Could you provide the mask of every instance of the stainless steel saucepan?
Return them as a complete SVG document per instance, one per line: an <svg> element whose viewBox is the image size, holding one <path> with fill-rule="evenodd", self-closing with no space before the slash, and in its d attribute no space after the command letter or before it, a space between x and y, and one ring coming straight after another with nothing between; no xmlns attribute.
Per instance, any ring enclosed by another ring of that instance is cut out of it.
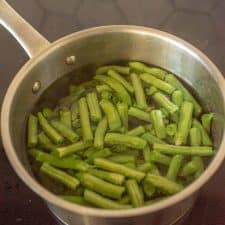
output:
<svg viewBox="0 0 225 225"><path fill-rule="evenodd" d="M2 139L5 151L12 166L20 178L36 193L46 201L51 211L65 224L78 225L163 225L174 224L187 214L194 204L198 191L215 173L223 161L225 156L224 120L225 112L225 83L222 75L216 67L204 54L188 43L172 35L153 29L134 26L107 26L88 29L66 36L54 42L50 43L36 31L13 10L4 0L0 0L0 22L18 41L25 50L31 59L19 71L10 85L4 99L1 115L1 125ZM43 92L54 82L71 71L89 65L98 66L120 60L137 60L156 65L168 70L180 76L195 90L203 104L215 114L215 119L213 123L213 131L216 153L202 176L187 187L181 192L167 199L155 204L135 209L125 210L105 210L74 205L59 198L44 188L33 176L27 157L25 143L25 127L27 116Z"/></svg>

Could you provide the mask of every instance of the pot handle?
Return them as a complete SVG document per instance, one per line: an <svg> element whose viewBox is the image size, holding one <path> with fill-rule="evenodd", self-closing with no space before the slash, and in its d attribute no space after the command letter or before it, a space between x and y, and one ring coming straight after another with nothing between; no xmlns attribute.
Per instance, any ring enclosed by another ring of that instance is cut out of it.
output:
<svg viewBox="0 0 225 225"><path fill-rule="evenodd" d="M1 24L10 32L23 48L31 59L34 56L49 45L50 43L37 31L27 22L4 0L0 0L0 24Z"/></svg>

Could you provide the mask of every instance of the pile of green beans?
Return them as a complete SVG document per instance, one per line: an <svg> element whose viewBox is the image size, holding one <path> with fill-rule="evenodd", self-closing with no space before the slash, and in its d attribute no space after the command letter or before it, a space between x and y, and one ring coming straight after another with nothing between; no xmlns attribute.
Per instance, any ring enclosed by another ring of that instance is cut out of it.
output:
<svg viewBox="0 0 225 225"><path fill-rule="evenodd" d="M211 125L213 118L213 114L209 112L203 113L202 107L178 78L165 70L147 65L140 62L129 62L126 66L112 65L97 68L96 73L92 80L78 85L70 85L69 90L69 95L59 100L55 108L46 107L29 115L27 127L27 141L28 153L36 175L44 186L64 200L89 207L95 207L107 209L128 209L154 203L179 192L202 174L206 166L206 159L214 154L212 146L211 133Z"/></svg>

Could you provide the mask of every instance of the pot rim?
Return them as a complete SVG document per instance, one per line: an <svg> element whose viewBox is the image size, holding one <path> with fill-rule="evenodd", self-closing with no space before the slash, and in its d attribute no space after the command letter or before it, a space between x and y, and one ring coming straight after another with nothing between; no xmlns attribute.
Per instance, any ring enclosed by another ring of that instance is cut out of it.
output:
<svg viewBox="0 0 225 225"><path fill-rule="evenodd" d="M49 203L69 211L87 216L92 216L106 218L116 218L136 216L148 213L152 213L164 209L173 205L189 197L200 189L213 175L222 163L225 157L225 151L222 150L225 148L225 132L223 132L223 137L219 148L213 159L201 176L191 184L178 193L166 199L152 205L144 206L139 208L119 210L109 210L85 207L68 202L58 197L50 192L37 182L38 181L28 173L23 165L20 161L12 144L9 125L9 114L12 102L16 92L17 88L26 77L27 73L32 67L40 62L42 58L62 47L66 44L91 35L107 32L114 32L139 33L145 35L149 35L172 42L181 48L185 49L187 51L200 62L205 65L216 81L224 99L224 109L225 107L225 81L221 73L211 60L199 50L185 41L175 36L159 30L155 29L138 26L124 25L112 25L106 26L96 27L70 34L54 42L36 56L28 61L20 70L16 75L9 87L3 100L1 116L1 123L2 139L4 148L9 161L17 174L23 181L29 187L37 194Z"/></svg>

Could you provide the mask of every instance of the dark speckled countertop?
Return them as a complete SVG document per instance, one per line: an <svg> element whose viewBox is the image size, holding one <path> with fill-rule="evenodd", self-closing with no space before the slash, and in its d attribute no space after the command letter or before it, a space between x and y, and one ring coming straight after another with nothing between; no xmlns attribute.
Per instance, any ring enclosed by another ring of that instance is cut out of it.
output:
<svg viewBox="0 0 225 225"><path fill-rule="evenodd" d="M174 34L190 42L207 54L212 61L219 67L221 71L225 74L225 0L63 0L7 0L19 13L50 41L53 41L67 34L90 27L111 24L131 24L140 25L157 28ZM14 172L8 162L4 153L4 149L1 146L0 155L0 225L57 225L56 220L52 217L43 201L23 184ZM212 180L203 188L196 204L188 220L187 225L225 225L225 162ZM28 59L28 58L22 49L6 30L0 27L0 99L1 102L9 84L19 69Z"/></svg>

